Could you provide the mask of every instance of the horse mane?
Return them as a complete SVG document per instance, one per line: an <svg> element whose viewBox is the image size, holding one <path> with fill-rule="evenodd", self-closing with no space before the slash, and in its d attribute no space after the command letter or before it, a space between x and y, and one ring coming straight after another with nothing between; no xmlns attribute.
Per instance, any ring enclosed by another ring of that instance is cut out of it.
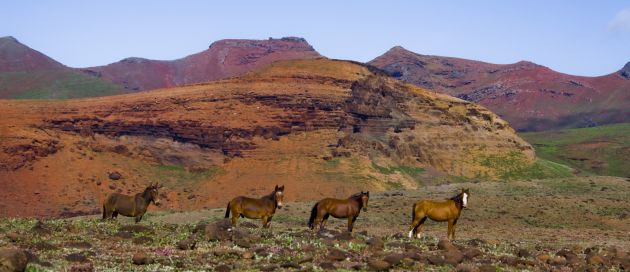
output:
<svg viewBox="0 0 630 272"><path fill-rule="evenodd" d="M449 199L452 200L456 203L458 207L463 207L463 193L460 193Z"/></svg>
<svg viewBox="0 0 630 272"><path fill-rule="evenodd" d="M149 192L153 189L151 186L147 187L146 187L142 193L135 194L140 196L142 197L146 200L148 201L151 195Z"/></svg>
<svg viewBox="0 0 630 272"><path fill-rule="evenodd" d="M275 199L276 195L276 191L275 190L273 191L269 194L262 197L262 199L276 200Z"/></svg>
<svg viewBox="0 0 630 272"><path fill-rule="evenodd" d="M358 192L360 193L356 193L350 196L348 199L359 198L363 195L363 192Z"/></svg>

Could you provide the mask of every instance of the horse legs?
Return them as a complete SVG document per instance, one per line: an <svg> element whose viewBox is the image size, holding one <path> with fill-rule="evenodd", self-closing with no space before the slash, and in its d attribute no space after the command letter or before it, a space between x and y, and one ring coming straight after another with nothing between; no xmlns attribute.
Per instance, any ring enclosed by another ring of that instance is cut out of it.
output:
<svg viewBox="0 0 630 272"><path fill-rule="evenodd" d="M451 240L451 235L452 233L454 238L454 224L455 220L452 220L452 219L448 221L447 240Z"/></svg>
<svg viewBox="0 0 630 272"><path fill-rule="evenodd" d="M455 231L457 220L456 218L454 221L453 219L453 222L451 232L451 238L452 236L451 240L454 241L455 239Z"/></svg>
<svg viewBox="0 0 630 272"><path fill-rule="evenodd" d="M409 232L408 236L409 238L413 238L413 235L416 234L417 238L420 238L420 232L422 232L422 225L425 221L427 217L423 214L420 215L416 214L415 217L412 222ZM418 226L420 229L419 233L418 231Z"/></svg>
<svg viewBox="0 0 630 272"><path fill-rule="evenodd" d="M266 216L262 218L263 226L263 228L269 228L271 220L272 220L272 216L266 217L268 216Z"/></svg>
<svg viewBox="0 0 630 272"><path fill-rule="evenodd" d="M320 226L320 230L319 230L320 232L324 230L326 223L329 217L329 215L327 212L325 215L324 213Z"/></svg>
<svg viewBox="0 0 630 272"><path fill-rule="evenodd" d="M240 213L233 211L232 210L231 225L234 227L236 227L237 221L240 216Z"/></svg>
<svg viewBox="0 0 630 272"><path fill-rule="evenodd" d="M358 216L349 216L348 219L348 232L352 232L354 223L356 221L357 217Z"/></svg>
<svg viewBox="0 0 630 272"><path fill-rule="evenodd" d="M113 219L116 219L118 215L118 212L117 211L113 211L111 215L112 220Z"/></svg>
<svg viewBox="0 0 630 272"><path fill-rule="evenodd" d="M143 214L135 217L135 222L136 224L140 222L143 216Z"/></svg>

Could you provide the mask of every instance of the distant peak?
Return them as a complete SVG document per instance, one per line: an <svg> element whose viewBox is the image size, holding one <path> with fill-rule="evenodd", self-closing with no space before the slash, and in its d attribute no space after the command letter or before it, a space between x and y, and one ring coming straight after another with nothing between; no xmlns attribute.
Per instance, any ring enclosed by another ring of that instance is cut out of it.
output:
<svg viewBox="0 0 630 272"><path fill-rule="evenodd" d="M619 74L626 79L630 80L630 62L627 62L623 68L619 71Z"/></svg>
<svg viewBox="0 0 630 272"><path fill-rule="evenodd" d="M5 37L0 37L0 41L6 41L16 43L20 43L17 39L12 36L3 36Z"/></svg>
<svg viewBox="0 0 630 272"><path fill-rule="evenodd" d="M310 46L306 39L301 37L287 36L289 37L276 38L270 37L266 40L248 39L226 39L218 40L212 43L209 47L210 48L217 46L249 46L253 44L272 44L277 41L299 43L304 44Z"/></svg>
<svg viewBox="0 0 630 272"><path fill-rule="evenodd" d="M406 52L410 52L410 51L399 45L397 45L393 47L388 51L391 52L400 52L398 51Z"/></svg>

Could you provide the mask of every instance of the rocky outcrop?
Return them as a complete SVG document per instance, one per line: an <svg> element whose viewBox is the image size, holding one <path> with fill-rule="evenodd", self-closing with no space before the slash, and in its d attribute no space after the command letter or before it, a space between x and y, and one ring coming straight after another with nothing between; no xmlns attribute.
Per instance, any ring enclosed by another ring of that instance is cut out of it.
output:
<svg viewBox="0 0 630 272"><path fill-rule="evenodd" d="M630 62L629 62L619 71L619 75L624 78L628 80L630 80Z"/></svg>
<svg viewBox="0 0 630 272"><path fill-rule="evenodd" d="M386 77L369 72L365 77L354 80L339 78L332 81L330 77L314 74L304 78L301 72L299 77L276 75L270 78L265 76L252 76L227 84L228 91L212 96L195 95L190 97L174 96L151 102L122 103L90 110L82 109L68 110L69 114L64 114L46 120L45 128L90 135L97 134L113 137L128 136L146 136L170 139L174 141L191 144L221 153L227 157L247 157L261 147L255 142L257 138L277 140L285 135L318 130L340 130L337 146L331 147L330 152L334 157L379 152L396 163L428 165L451 174L469 176L482 175L495 176L498 171L469 160L479 152L497 155L512 152L520 153L524 162L531 161L534 155L530 146L515 135L507 123L492 113L471 103L446 96L435 95L397 82ZM313 92L285 91L234 92L228 89L240 86L253 86L276 80L299 81L303 84L318 84L324 88L328 85L340 88L337 93L326 95ZM267 109L263 116L267 122L242 120L236 125L219 119L260 107ZM307 65L342 65L358 69L361 65L322 60L312 62ZM213 111L214 116L209 116L204 109L223 108L222 104L231 106L221 111ZM183 108L187 113L176 118L166 118L167 114L176 115ZM480 151L478 146L484 146L486 150Z"/></svg>

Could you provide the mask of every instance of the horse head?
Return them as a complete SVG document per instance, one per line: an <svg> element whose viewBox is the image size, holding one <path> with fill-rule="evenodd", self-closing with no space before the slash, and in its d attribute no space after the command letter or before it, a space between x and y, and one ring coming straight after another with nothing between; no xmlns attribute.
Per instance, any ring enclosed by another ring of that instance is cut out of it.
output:
<svg viewBox="0 0 630 272"><path fill-rule="evenodd" d="M276 185L274 191L275 200L278 208L281 209L283 205L284 191L284 185L278 187L278 185Z"/></svg>
<svg viewBox="0 0 630 272"><path fill-rule="evenodd" d="M365 192L365 194L362 190L361 195L361 200L363 208L363 211L367 211L369 196L369 191Z"/></svg>
<svg viewBox="0 0 630 272"><path fill-rule="evenodd" d="M462 201L462 207L466 208L467 206L469 195L469 189L462 189L461 195Z"/></svg>
<svg viewBox="0 0 630 272"><path fill-rule="evenodd" d="M163 185L160 185L156 182L155 184L151 183L150 184L145 190L144 195L146 199L152 202L157 206L161 205L160 204L159 197L159 193L158 189L163 187Z"/></svg>

